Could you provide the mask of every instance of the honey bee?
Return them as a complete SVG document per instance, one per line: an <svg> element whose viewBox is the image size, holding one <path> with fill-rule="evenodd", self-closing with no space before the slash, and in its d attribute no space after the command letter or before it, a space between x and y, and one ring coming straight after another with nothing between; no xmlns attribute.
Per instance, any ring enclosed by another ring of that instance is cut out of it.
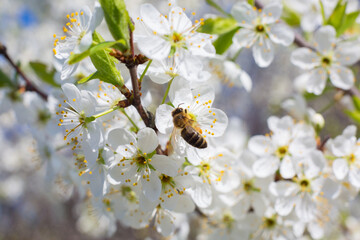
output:
<svg viewBox="0 0 360 240"><path fill-rule="evenodd" d="M189 110L178 107L179 108L175 108L172 112L173 121L175 128L181 130L181 137L189 144L194 147L202 149L207 147L207 143L204 137L201 135L202 131L198 123L192 119L190 115L189 116L188 111Z"/></svg>

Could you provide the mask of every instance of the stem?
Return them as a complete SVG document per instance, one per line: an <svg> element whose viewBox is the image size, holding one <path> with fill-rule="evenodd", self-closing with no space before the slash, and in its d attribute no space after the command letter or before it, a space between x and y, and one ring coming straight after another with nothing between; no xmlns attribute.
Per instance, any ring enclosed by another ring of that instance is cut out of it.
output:
<svg viewBox="0 0 360 240"><path fill-rule="evenodd" d="M26 84L26 90L31 91L33 91L37 93L45 100L47 100L47 94L46 94L40 90L34 85L31 82L28 78L22 71L14 62L10 56L8 54L5 46L1 43L0 44L0 55L3 55L5 58L16 71L24 80Z"/></svg>
<svg viewBox="0 0 360 240"><path fill-rule="evenodd" d="M170 87L174 79L174 76L169 82L165 93L161 104L164 104L165 102L170 89Z"/></svg>
<svg viewBox="0 0 360 240"><path fill-rule="evenodd" d="M120 107L120 111L125 115L136 130L137 133L140 129L136 124L126 112L125 109L121 108Z"/></svg>
<svg viewBox="0 0 360 240"><path fill-rule="evenodd" d="M95 118L95 119L101 117L114 111L120 108L117 106L114 107L98 114L91 116Z"/></svg>
<svg viewBox="0 0 360 240"><path fill-rule="evenodd" d="M139 81L141 83L146 73L152 62L152 60L149 60L149 61L140 78Z"/></svg>
<svg viewBox="0 0 360 240"><path fill-rule="evenodd" d="M129 27L130 35L130 45L131 57L132 61L131 61L127 64L126 65L129 70L131 78L131 81L133 89L133 99L132 104L137 110L139 114L144 122L146 126L155 129L157 128L154 125L152 120L144 108L141 103L141 97L140 99L141 94L139 88L139 82L137 76L137 64L135 61L134 46L133 37L133 33Z"/></svg>
<svg viewBox="0 0 360 240"><path fill-rule="evenodd" d="M239 49L230 60L233 62L236 62L236 60L240 54L242 49L243 48L239 48Z"/></svg>

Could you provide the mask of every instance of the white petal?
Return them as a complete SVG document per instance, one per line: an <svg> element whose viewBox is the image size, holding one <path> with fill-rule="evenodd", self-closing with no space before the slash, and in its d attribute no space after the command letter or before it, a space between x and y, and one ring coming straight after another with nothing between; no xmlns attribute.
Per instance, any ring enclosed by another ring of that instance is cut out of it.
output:
<svg viewBox="0 0 360 240"><path fill-rule="evenodd" d="M199 181L201 182L197 182L196 185L195 189L194 189L190 192L193 200L198 207L203 208L209 207L212 201L212 193L211 188L209 184L203 184L201 180Z"/></svg>
<svg viewBox="0 0 360 240"><path fill-rule="evenodd" d="M208 85L206 86L202 86L192 90L192 94L195 100L200 102L198 103L201 104L205 104L209 102L207 105L211 106L213 101L215 97L215 93L214 88Z"/></svg>
<svg viewBox="0 0 360 240"><path fill-rule="evenodd" d="M302 198L298 201L295 207L295 211L297 216L304 222L308 222L314 219L317 209L316 210L316 205L312 200L308 193L302 193L304 194Z"/></svg>
<svg viewBox="0 0 360 240"><path fill-rule="evenodd" d="M183 9L179 7L175 7L171 9L169 18L170 22L170 28L174 31L178 33L182 33L189 30L191 28L192 24L190 20L183 11Z"/></svg>
<svg viewBox="0 0 360 240"><path fill-rule="evenodd" d="M292 160L289 156L285 156L285 158L281 161L280 166L280 173L283 178L288 179L289 179L295 176L295 172L294 165L292 162Z"/></svg>
<svg viewBox="0 0 360 240"><path fill-rule="evenodd" d="M336 159L333 163L333 170L334 174L337 179L341 180L345 178L349 171L349 169L348 164L346 160L341 158L342 159Z"/></svg>
<svg viewBox="0 0 360 240"><path fill-rule="evenodd" d="M293 208L294 208L296 200L296 197L289 197L285 198L277 198L275 204L275 210L278 214L282 216L286 216L289 215Z"/></svg>
<svg viewBox="0 0 360 240"><path fill-rule="evenodd" d="M340 64L344 66L348 66L352 65L358 61L360 57L359 51L360 53L359 44L356 42L340 42L342 43L338 43L334 52L334 55L336 59Z"/></svg>
<svg viewBox="0 0 360 240"><path fill-rule="evenodd" d="M278 170L280 161L277 157L271 156L267 156L269 157L264 157L255 162L253 166L253 171L256 176L262 178L267 177L273 174Z"/></svg>
<svg viewBox="0 0 360 240"><path fill-rule="evenodd" d="M93 32L101 23L103 19L104 15L101 5L97 2L95 2L95 4L94 11L92 16L90 25L89 30L91 32Z"/></svg>
<svg viewBox="0 0 360 240"><path fill-rule="evenodd" d="M314 33L314 38L316 46L316 47L321 53L325 53L329 51L333 48L333 45L331 45L335 42L336 38L336 33L335 28L329 25L327 25L322 27Z"/></svg>
<svg viewBox="0 0 360 240"><path fill-rule="evenodd" d="M82 99L80 91L74 84L66 83L62 85L62 89L68 101L71 105L77 112L80 112L84 109L81 109L81 103ZM75 101L72 100L76 99L75 100Z"/></svg>
<svg viewBox="0 0 360 240"><path fill-rule="evenodd" d="M155 172L153 172L149 174L149 181L147 181L147 178L141 178L141 181L144 195L151 201L156 201L159 197L161 193L161 182L159 178Z"/></svg>
<svg viewBox="0 0 360 240"><path fill-rule="evenodd" d="M294 156L299 157L303 156L309 152L311 150L315 149L316 147L316 142L314 138L312 137L301 137L293 140L290 144L289 148L289 152Z"/></svg>
<svg viewBox="0 0 360 240"><path fill-rule="evenodd" d="M352 71L349 69L345 67L343 67L339 65L333 65L330 69L330 79L331 81L334 86L344 90L348 90L354 85L355 81L355 77Z"/></svg>
<svg viewBox="0 0 360 240"><path fill-rule="evenodd" d="M293 229L295 236L299 238L303 236L305 230L306 224L300 221L298 221L293 225Z"/></svg>
<svg viewBox="0 0 360 240"><path fill-rule="evenodd" d="M88 32L88 33L84 35L80 42L79 48L80 52L82 52L86 50L91 46L93 38L92 37L92 32Z"/></svg>
<svg viewBox="0 0 360 240"><path fill-rule="evenodd" d="M259 156L264 156L272 154L275 150L275 147L269 137L262 136L258 135L260 136L253 136L249 141L248 146L249 150Z"/></svg>
<svg viewBox="0 0 360 240"><path fill-rule="evenodd" d="M165 237L170 235L175 229L175 227L173 221L168 214L164 214L164 212L162 212L158 218L159 220L159 222L156 222L157 231L163 236Z"/></svg>
<svg viewBox="0 0 360 240"><path fill-rule="evenodd" d="M172 177L176 176L178 169L176 162L171 159L170 157L162 155L155 154L152 158L151 165L153 165L155 169L159 172Z"/></svg>
<svg viewBox="0 0 360 240"><path fill-rule="evenodd" d="M180 195L176 198L178 198L178 202L176 206L173 210L173 211L181 213L188 213L193 212L195 208L195 204L194 203L189 196L185 195Z"/></svg>
<svg viewBox="0 0 360 240"><path fill-rule="evenodd" d="M153 129L151 128L143 128L145 129L141 129L137 134L138 142L138 146L140 150L144 153L151 153L156 149L159 144L159 141L157 135Z"/></svg>
<svg viewBox="0 0 360 240"><path fill-rule="evenodd" d="M140 14L143 21L146 25L148 27L153 31L157 32L157 33L162 35L169 34L170 32L170 27L167 19L151 4L145 3L147 4L142 4L140 7Z"/></svg>
<svg viewBox="0 0 360 240"><path fill-rule="evenodd" d="M295 50L294 50L291 55L291 62L295 65L303 69L311 69L319 65L320 63L320 57L314 52L307 48L299 48Z"/></svg>
<svg viewBox="0 0 360 240"><path fill-rule="evenodd" d="M171 46L170 42L169 42L158 36L138 36L137 39L137 43L138 47L143 54L149 58L154 59L160 60L166 58L170 53Z"/></svg>
<svg viewBox="0 0 360 240"><path fill-rule="evenodd" d="M197 117L197 122L199 123L202 130L202 134L211 137L217 137L223 135L228 124L228 119L226 115L222 110L218 109L210 108L211 109L206 109L198 113L199 114Z"/></svg>
<svg viewBox="0 0 360 240"><path fill-rule="evenodd" d="M111 130L108 135L107 142L112 148L116 150L119 146L130 144L130 142L134 143L135 144L137 142L135 137L133 134L126 130L121 128L118 128Z"/></svg>
<svg viewBox="0 0 360 240"><path fill-rule="evenodd" d="M329 178L326 178L321 189L321 192L322 196L328 199L336 199L339 195L341 191L341 187L338 183L333 180Z"/></svg>
<svg viewBox="0 0 360 240"><path fill-rule="evenodd" d="M273 42L284 45L285 46L289 46L294 40L294 33L291 28L290 28L284 24L276 24L272 26L271 26L269 34L270 37Z"/></svg>
<svg viewBox="0 0 360 240"><path fill-rule="evenodd" d="M289 197L294 195L299 191L299 187L296 183L284 180L281 180L277 182L271 182L269 186L269 189L270 193L276 197Z"/></svg>
<svg viewBox="0 0 360 240"><path fill-rule="evenodd" d="M357 169L351 169L349 173L349 180L351 184L358 188L360 188L360 171L357 167Z"/></svg>
<svg viewBox="0 0 360 240"><path fill-rule="evenodd" d="M246 47L248 48L252 46L255 42L257 37L255 31L251 30L252 29L241 28L234 36L234 41L235 39L238 45L239 43L239 47Z"/></svg>
<svg viewBox="0 0 360 240"><path fill-rule="evenodd" d="M282 13L282 9L283 7L281 3L276 1L275 1L271 3L264 6L262 17L263 15L262 23L266 23L267 24L276 22L280 17Z"/></svg>
<svg viewBox="0 0 360 240"><path fill-rule="evenodd" d="M237 2L233 7L231 10L231 14L237 21L240 26L248 26L248 27L253 25L253 21L257 18L257 14L256 10L254 10L252 6L245 2Z"/></svg>
<svg viewBox="0 0 360 240"><path fill-rule="evenodd" d="M327 74L325 69L321 68L315 68L317 69L313 69L308 76L307 84L306 88L308 92L313 93L316 95L320 95L323 91L325 87L327 78Z"/></svg>
<svg viewBox="0 0 360 240"><path fill-rule="evenodd" d="M253 55L254 59L258 66L264 68L264 67L268 67L270 65L274 58L274 52L273 45L270 40L263 36L260 36L256 43L254 44L253 49Z"/></svg>
<svg viewBox="0 0 360 240"><path fill-rule="evenodd" d="M164 134L169 133L170 133L173 127L173 121L172 112L174 109L174 108L166 104L162 104L157 108L156 113L155 122L156 126L159 131L160 132Z"/></svg>
<svg viewBox="0 0 360 240"><path fill-rule="evenodd" d="M68 58L64 63L62 67L61 74L61 80L66 80L71 77L73 73L77 70L77 68L79 65L79 63L77 63L69 65L68 62Z"/></svg>

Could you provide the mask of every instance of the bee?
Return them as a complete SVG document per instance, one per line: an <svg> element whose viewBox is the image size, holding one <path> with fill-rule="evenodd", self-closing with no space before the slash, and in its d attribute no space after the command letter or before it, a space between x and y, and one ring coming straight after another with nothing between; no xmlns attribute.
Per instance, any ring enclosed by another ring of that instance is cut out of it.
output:
<svg viewBox="0 0 360 240"><path fill-rule="evenodd" d="M181 137L189 144L194 147L202 149L207 147L207 143L204 137L201 135L202 131L198 123L192 119L190 115L188 114L188 110L183 108L177 107L172 112L173 121L175 128L181 130Z"/></svg>

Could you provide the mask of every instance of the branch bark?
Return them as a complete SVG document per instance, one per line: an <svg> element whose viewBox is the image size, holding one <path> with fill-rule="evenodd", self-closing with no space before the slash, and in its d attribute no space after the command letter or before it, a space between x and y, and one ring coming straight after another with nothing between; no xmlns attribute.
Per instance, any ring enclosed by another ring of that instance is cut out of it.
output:
<svg viewBox="0 0 360 240"><path fill-rule="evenodd" d="M24 80L26 84L25 89L25 90L29 91L33 91L39 94L39 96L43 98L45 100L47 100L47 94L42 91L35 86L23 72L14 62L10 56L8 55L6 47L1 43L0 44L0 55L3 55L5 58L9 63Z"/></svg>

